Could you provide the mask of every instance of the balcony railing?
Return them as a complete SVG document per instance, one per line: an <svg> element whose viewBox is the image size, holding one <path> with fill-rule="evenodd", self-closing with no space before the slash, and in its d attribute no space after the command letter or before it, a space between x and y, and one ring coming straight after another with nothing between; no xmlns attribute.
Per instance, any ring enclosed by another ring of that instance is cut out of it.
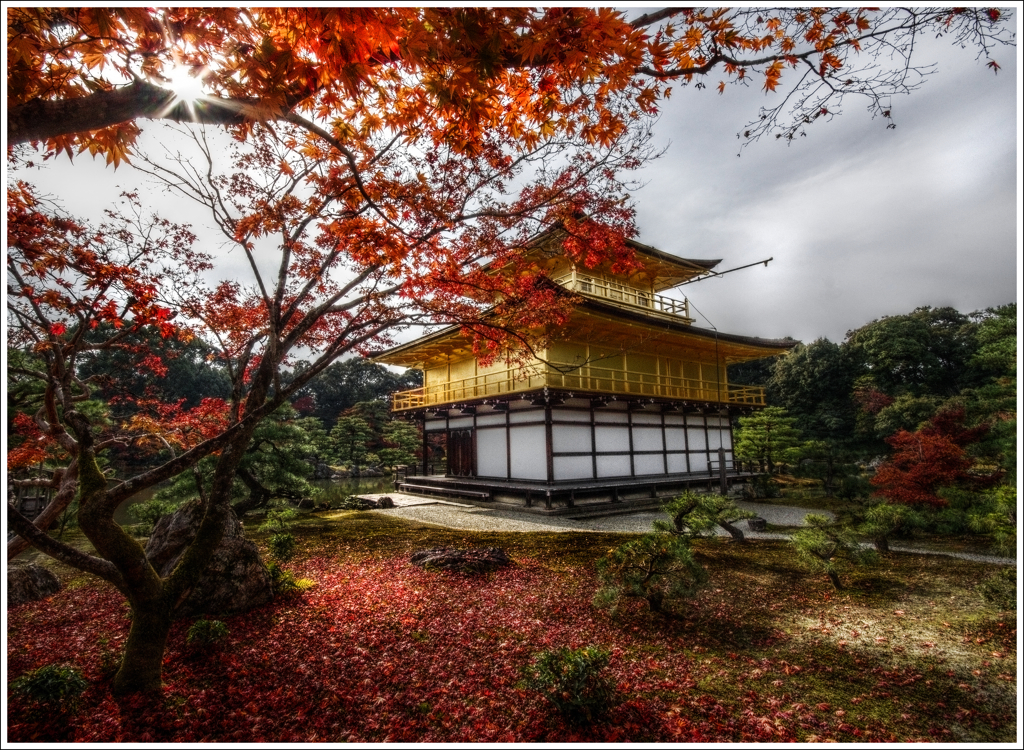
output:
<svg viewBox="0 0 1024 750"><path fill-rule="evenodd" d="M688 324L694 322L689 313L688 299L678 300L648 291L640 290L617 282L586 274L574 270L567 274L551 280L568 289L582 294L607 300L615 304L639 309L645 312L670 316Z"/></svg>
<svg viewBox="0 0 1024 750"><path fill-rule="evenodd" d="M581 367L571 364L551 363L546 368L538 365L534 373L524 373L514 368L396 393L392 397L392 410L400 411L448 404L506 394L531 391L545 386L563 390L637 397L653 397L726 404L764 406L764 389L758 386L722 385L706 380L649 374L587 365Z"/></svg>

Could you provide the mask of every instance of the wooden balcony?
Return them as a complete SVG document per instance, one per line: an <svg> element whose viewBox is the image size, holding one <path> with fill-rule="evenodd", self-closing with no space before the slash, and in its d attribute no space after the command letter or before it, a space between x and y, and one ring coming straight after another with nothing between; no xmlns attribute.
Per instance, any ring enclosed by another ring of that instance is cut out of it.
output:
<svg viewBox="0 0 1024 750"><path fill-rule="evenodd" d="M653 292L638 289L613 281L574 270L570 273L551 279L556 283L570 290L586 296L594 297L627 308L641 311L659 316L665 316L691 325L693 321L689 314L688 299L677 300Z"/></svg>
<svg viewBox="0 0 1024 750"><path fill-rule="evenodd" d="M514 368L395 393L392 397L392 410L397 412L535 390L546 387L583 393L598 393L626 397L652 397L735 405L764 406L764 387L721 384L710 381L634 372L586 365L582 367L563 363L551 363L547 366L538 364L533 372L524 373Z"/></svg>

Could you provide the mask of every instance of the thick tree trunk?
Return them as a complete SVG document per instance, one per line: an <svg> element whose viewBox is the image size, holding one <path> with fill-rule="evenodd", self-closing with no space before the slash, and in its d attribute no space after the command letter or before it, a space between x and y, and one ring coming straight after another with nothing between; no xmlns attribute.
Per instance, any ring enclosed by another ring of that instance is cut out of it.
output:
<svg viewBox="0 0 1024 750"><path fill-rule="evenodd" d="M838 576L835 572L831 571L827 571L827 574L832 584L836 590L843 590L843 585L842 585Z"/></svg>
<svg viewBox="0 0 1024 750"><path fill-rule="evenodd" d="M244 483L249 491L249 497L234 504L232 508L240 518L248 512L265 506L270 498L270 490L263 486L253 474L245 469L239 469L236 476Z"/></svg>
<svg viewBox="0 0 1024 750"><path fill-rule="evenodd" d="M78 518L80 527L100 555L115 566L121 577L122 588L132 607L132 624L121 667L115 679L114 691L121 694L160 689L163 657L175 607L202 575L223 535L224 515L229 509L230 483L252 432L241 432L221 450L204 518L195 537L168 578L162 579L150 563L142 546L113 521L114 505L107 491L107 479L98 468L92 448L92 437L87 424L78 416L69 414L80 440L79 468L81 497Z"/></svg>
<svg viewBox="0 0 1024 750"><path fill-rule="evenodd" d="M132 608L132 622L121 665L114 681L113 690L115 694L124 694L160 690L162 686L162 664L168 636L173 621L171 609L161 598L155 602L144 604L135 604Z"/></svg>
<svg viewBox="0 0 1024 750"><path fill-rule="evenodd" d="M745 537L742 530L728 522L724 521L718 521L718 525L724 529L732 536L733 540L740 543L745 542Z"/></svg>
<svg viewBox="0 0 1024 750"><path fill-rule="evenodd" d="M874 539L874 544L877 551L881 553L886 553L890 552L890 549L887 536L879 536Z"/></svg>
<svg viewBox="0 0 1024 750"><path fill-rule="evenodd" d="M834 495L835 465L835 460L830 456L826 461L826 474L824 482L824 488L827 498L832 498Z"/></svg>

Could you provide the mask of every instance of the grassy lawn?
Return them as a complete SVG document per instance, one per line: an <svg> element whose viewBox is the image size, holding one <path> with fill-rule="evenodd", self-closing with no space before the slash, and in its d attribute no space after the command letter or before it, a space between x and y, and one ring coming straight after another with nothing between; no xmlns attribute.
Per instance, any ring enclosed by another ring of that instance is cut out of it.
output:
<svg viewBox="0 0 1024 750"><path fill-rule="evenodd" d="M127 608L113 589L57 565L65 589L50 599L13 608L8 613L8 679L58 658L78 665L91 683L75 715L32 720L18 703L8 704L8 741L146 742L197 741L528 742L591 741L897 741L1012 742L1016 736L1016 615L989 610L973 587L995 567L938 556L890 554L874 569L847 574L842 593L800 569L785 541L697 542L694 550L711 575L711 586L672 617L652 616L640 601L613 616L589 604L596 586L593 562L628 535L549 533L479 533L437 528L367 512L306 515L293 525L300 551L289 567L297 575L317 582L312 589L243 615L222 618L231 632L223 644L204 652L185 645L186 620L174 627L165 665L165 691L158 697L113 699L104 669L127 636ZM567 723L544 697L521 686L521 669L542 650L589 645L608 647L618 702L605 718L587 727ZM427 572L407 564L411 551L434 546L499 546L509 553L517 565L480 577Z"/></svg>

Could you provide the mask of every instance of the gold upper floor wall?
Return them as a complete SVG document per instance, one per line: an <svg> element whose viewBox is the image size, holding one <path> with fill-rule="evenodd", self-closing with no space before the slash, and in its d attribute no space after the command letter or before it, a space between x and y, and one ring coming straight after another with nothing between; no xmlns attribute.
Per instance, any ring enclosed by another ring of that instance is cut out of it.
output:
<svg viewBox="0 0 1024 750"><path fill-rule="evenodd" d="M536 358L524 365L510 366L501 361L485 367L472 357L457 359L424 369L424 387L394 394L393 409L397 411L450 404L547 388L585 393L605 394L625 398L656 398L756 406L765 404L763 388L728 385L725 360L700 359L700 352L694 352L694 358L688 359L641 351L627 351L576 341L554 342Z"/></svg>
<svg viewBox="0 0 1024 750"><path fill-rule="evenodd" d="M690 311L688 299L668 297L654 292L652 288L642 289L625 282L616 276L571 268L551 276L551 280L563 287L579 294L600 299L618 307L629 309L654 317L664 317L688 324L694 323Z"/></svg>

